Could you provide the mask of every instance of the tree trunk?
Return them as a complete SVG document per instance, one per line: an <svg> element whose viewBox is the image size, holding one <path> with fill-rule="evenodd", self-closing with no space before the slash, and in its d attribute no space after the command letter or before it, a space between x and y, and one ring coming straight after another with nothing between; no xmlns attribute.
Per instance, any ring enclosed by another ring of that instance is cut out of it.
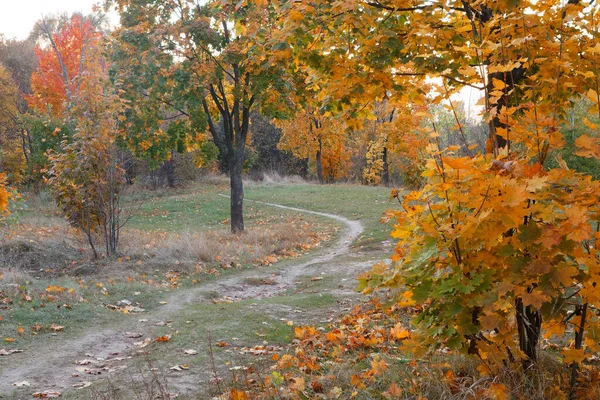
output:
<svg viewBox="0 0 600 400"><path fill-rule="evenodd" d="M323 178L322 157L322 140L319 136L318 143L319 146L316 155L316 161L317 175L319 183L323 183Z"/></svg>
<svg viewBox="0 0 600 400"><path fill-rule="evenodd" d="M385 186L389 188L390 186L389 166L388 159L388 151L387 146L384 146L383 151L383 168L382 175L383 181Z"/></svg>
<svg viewBox="0 0 600 400"><path fill-rule="evenodd" d="M486 91L486 95L494 91L493 80L498 80L504 83L503 95L497 100L497 115L489 122L490 134L490 138L494 147L495 151L504 147L510 147L510 138L497 134L497 128L508 129L507 125L501 121L500 114L502 109L509 106L510 94L514 90L515 86L524 76L526 70L519 66L508 73L502 73L498 72L488 74L487 78L489 83Z"/></svg>
<svg viewBox="0 0 600 400"><path fill-rule="evenodd" d="M532 308L531 306L524 306L522 299L518 298L516 301L516 313L518 329L519 341L520 350L526 355L527 359L523 360L523 365L525 370L530 369L537 361L537 348L540 336L542 319L540 313Z"/></svg>
<svg viewBox="0 0 600 400"><path fill-rule="evenodd" d="M174 152L171 152L171 158L164 162L164 169L167 181L167 184L169 188L175 188L176 184L175 167Z"/></svg>
<svg viewBox="0 0 600 400"><path fill-rule="evenodd" d="M231 203L230 205L231 221L231 229L232 233L237 234L244 231L243 204L244 193L242 176L243 154L237 154L238 152L229 157L230 173Z"/></svg>

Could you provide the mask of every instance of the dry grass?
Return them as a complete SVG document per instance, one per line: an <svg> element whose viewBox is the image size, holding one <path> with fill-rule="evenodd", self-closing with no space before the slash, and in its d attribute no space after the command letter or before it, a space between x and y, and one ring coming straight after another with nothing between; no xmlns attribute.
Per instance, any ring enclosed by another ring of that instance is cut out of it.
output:
<svg viewBox="0 0 600 400"><path fill-rule="evenodd" d="M168 232L148 232L137 230L128 230L124 232L121 247L122 252L131 258L151 260L153 265L174 265L181 269L191 271L199 266L217 264L223 267L237 267L250 264L273 263L273 257L269 263L268 257L297 256L303 251L316 247L323 241L329 238L329 233L315 233L313 227L307 222L293 220L263 227L256 227L248 228L244 234L234 235L227 230L203 232L196 233L192 232L176 233Z"/></svg>
<svg viewBox="0 0 600 400"><path fill-rule="evenodd" d="M54 275L69 267L75 262L80 262L88 259L86 244L82 237L75 229L71 228L65 220L51 211L46 200L40 200L38 195L33 201L41 212L28 213L18 217L17 222L3 227L0 236L0 270L8 281L17 283L45 275Z"/></svg>
<svg viewBox="0 0 600 400"><path fill-rule="evenodd" d="M122 233L119 249L123 263L103 259L93 262L86 238L63 219L49 196L43 194L27 198L28 210L20 213L15 223L4 227L0 235L0 270L9 283L18 283L28 281L32 279L66 274L71 275L92 274L121 276L135 271L146 272L149 268L167 271L173 269L191 273L219 267L226 268L273 263L275 258L295 256L318 245L329 237L333 229L325 233L315 233L316 227L301 216L291 216L285 219L268 217L257 222L262 225L250 226L243 235L233 235L223 226L211 231L191 232L149 231L125 228ZM206 176L204 185L222 185L225 178L218 176ZM143 266L136 265L142 260Z"/></svg>

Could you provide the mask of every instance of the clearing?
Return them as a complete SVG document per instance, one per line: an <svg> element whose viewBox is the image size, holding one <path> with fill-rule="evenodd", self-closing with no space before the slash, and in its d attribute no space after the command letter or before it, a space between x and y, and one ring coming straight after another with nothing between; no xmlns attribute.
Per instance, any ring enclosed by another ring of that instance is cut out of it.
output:
<svg viewBox="0 0 600 400"><path fill-rule="evenodd" d="M5 351L24 350L0 358L0 398L24 398L45 390L60 392L65 399L153 397L163 391L185 398L210 398L223 390L222 384L248 365L270 362L271 355L283 351L293 336L293 325L304 324L324 326L356 303L360 296L354 291L356 275L392 253L386 238L390 228L378 222L383 212L394 205L388 201L388 189L357 186L277 185L249 184L246 193L246 217L248 232L240 238L227 234L228 200L225 182L216 182L178 191L147 194L123 235L123 257L118 260L90 262L85 251L66 235L68 228L53 214L42 215L51 208L41 202L19 216L25 234L9 234L0 245L0 265L4 276L0 283L0 338L6 338L0 345Z"/></svg>

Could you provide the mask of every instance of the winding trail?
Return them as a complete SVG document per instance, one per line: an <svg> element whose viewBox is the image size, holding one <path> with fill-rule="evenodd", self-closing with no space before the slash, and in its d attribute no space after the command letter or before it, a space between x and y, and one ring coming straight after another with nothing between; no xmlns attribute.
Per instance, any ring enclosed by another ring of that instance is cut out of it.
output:
<svg viewBox="0 0 600 400"><path fill-rule="evenodd" d="M264 202L247 200L246 201L277 208L324 217L340 222L343 226L336 243L332 246L321 250L319 254L306 261L298 263L288 262L275 272L259 270L246 270L229 277L172 293L167 299L167 304L154 312L143 314L143 318L152 321L159 321L168 319L190 304L211 302L206 293L214 292L223 293L236 300L257 299L275 296L294 287L297 279L302 276L313 276L320 273L333 274L341 273L352 274L366 269L373 263L369 261L353 262L348 260L337 262L336 258L350 254L350 245L363 231L362 223L337 215ZM128 325L108 328L90 326L87 333L75 339L63 340L58 336L55 343L37 343L24 353L11 355L0 371L0 399L12 398L15 388L12 383L26 380L32 385L26 389L31 392L42 390L54 390L63 391L71 388L74 384L83 380L92 381L105 378L107 373L97 376L72 376L75 371L75 360L83 360L93 353L93 358L109 359L118 352L123 358L137 349L133 344L136 340L129 339L125 336L124 331L143 332L148 330L149 325L139 322L135 316ZM261 275L274 283L267 285L252 285L246 280L250 277L261 279Z"/></svg>

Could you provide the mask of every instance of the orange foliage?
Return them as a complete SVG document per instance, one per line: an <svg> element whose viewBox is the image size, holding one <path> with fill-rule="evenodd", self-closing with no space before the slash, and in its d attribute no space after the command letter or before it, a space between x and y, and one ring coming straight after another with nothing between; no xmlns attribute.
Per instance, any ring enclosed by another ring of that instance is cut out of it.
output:
<svg viewBox="0 0 600 400"><path fill-rule="evenodd" d="M51 33L47 39L51 42L47 47L36 46L35 52L39 61L38 70L32 75L31 82L33 94L27 97L28 105L36 111L44 114L48 113L54 117L60 117L64 109L65 103L79 96L81 92L86 90L87 82L85 72L96 67L99 62L98 58L91 57L86 51L98 42L101 35L90 19L77 14L56 33Z"/></svg>
<svg viewBox="0 0 600 400"><path fill-rule="evenodd" d="M5 213L8 211L8 203L10 196L10 195L6 187L6 177L5 173L0 173L0 214Z"/></svg>
<svg viewBox="0 0 600 400"><path fill-rule="evenodd" d="M350 161L350 156L346 144L346 126L340 119L329 116L323 116L315 112L304 111L298 113L293 119L275 122L282 130L282 137L278 147L283 150L291 151L296 157L310 160L316 169L316 174L319 175L318 165L320 161L322 168L322 179L328 181L333 181L346 176Z"/></svg>

